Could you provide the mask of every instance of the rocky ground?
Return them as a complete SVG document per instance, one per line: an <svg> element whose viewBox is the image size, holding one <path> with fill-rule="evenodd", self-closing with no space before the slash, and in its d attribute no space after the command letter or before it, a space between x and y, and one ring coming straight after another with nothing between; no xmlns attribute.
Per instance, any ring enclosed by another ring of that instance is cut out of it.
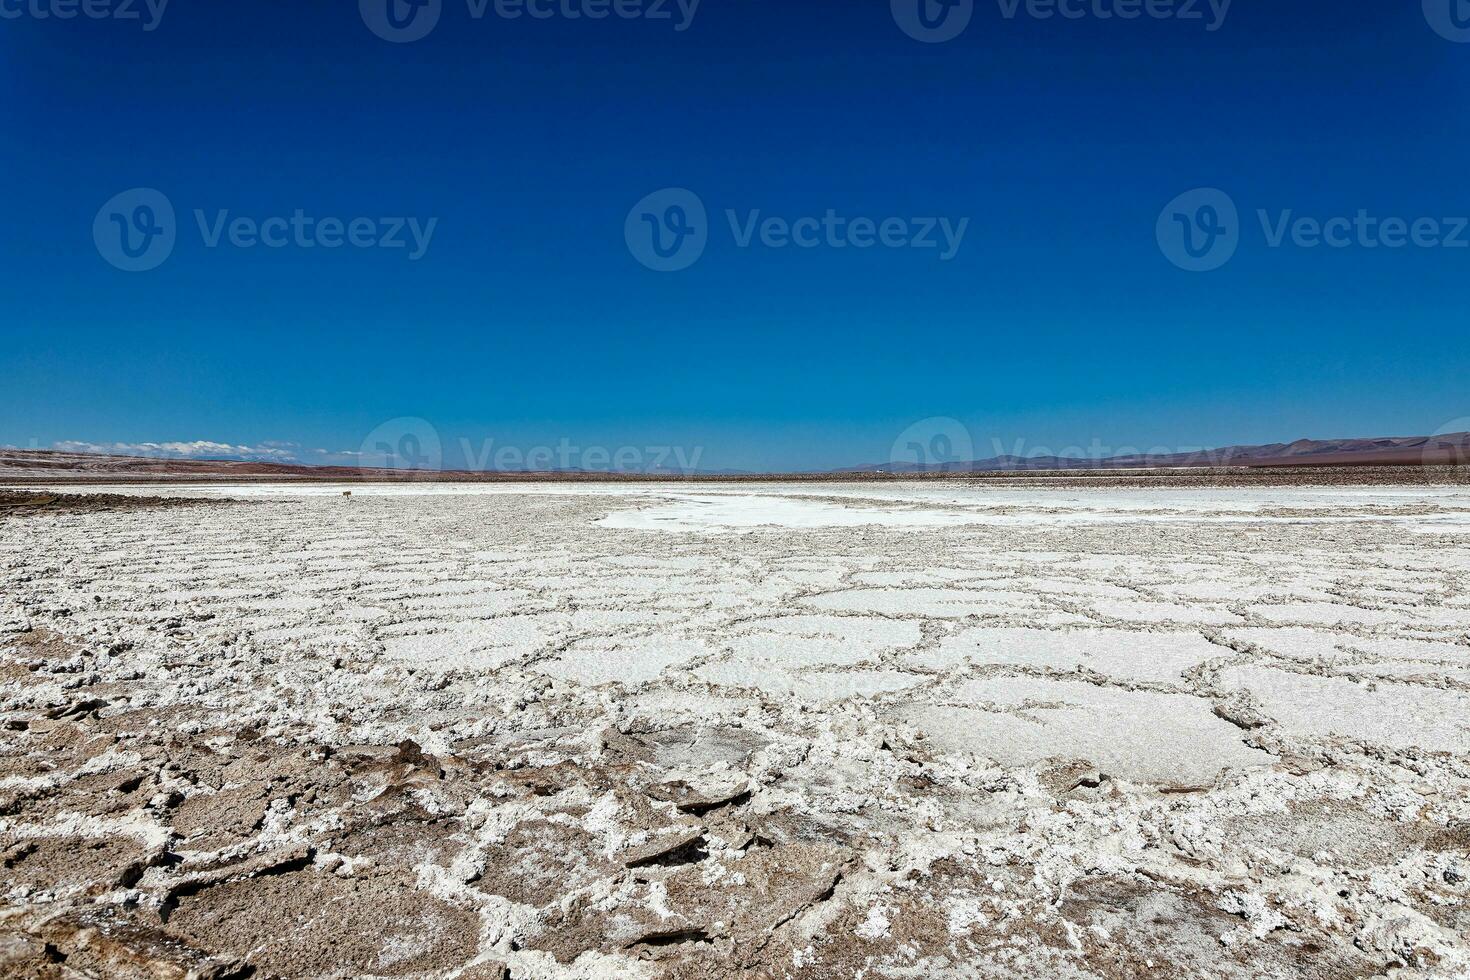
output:
<svg viewBox="0 0 1470 980"><path fill-rule="evenodd" d="M674 491L290 494L209 503L0 509L0 976L31 977L893 978L1463 977L1470 973L1470 576L1469 497L1460 489L1338 496L1090 497L1087 489L864 500L865 490L759 489L786 527L745 521L724 501Z"/></svg>

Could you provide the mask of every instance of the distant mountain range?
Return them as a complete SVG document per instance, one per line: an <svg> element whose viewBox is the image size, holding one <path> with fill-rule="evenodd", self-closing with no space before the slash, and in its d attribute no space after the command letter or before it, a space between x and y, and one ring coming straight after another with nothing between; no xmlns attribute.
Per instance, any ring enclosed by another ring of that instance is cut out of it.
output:
<svg viewBox="0 0 1470 980"><path fill-rule="evenodd" d="M987 459L941 464L889 463L850 467L821 473L768 474L812 479L826 476L857 479L902 475L1154 468L1445 465L1470 465L1470 432L1433 436L1324 440L1301 439L1291 443L1231 447L1191 453L1130 455L1101 458L1002 455ZM0 480L211 480L424 480L449 481L558 479L563 480L704 478L753 479L760 474L703 470L690 474L668 471L628 474L570 470L527 472L445 470L431 471L199 458L171 458L0 448Z"/></svg>
<svg viewBox="0 0 1470 980"><path fill-rule="evenodd" d="M89 479L115 481L127 479L152 480L239 480L257 482L270 479L353 480L530 480L534 479L591 480L612 478L667 479L690 475L708 478L751 476L752 474L731 470L697 470L692 475L673 470L651 470L645 473L613 473L570 469L531 471L422 470L344 465L318 465L229 458L153 456L140 456L110 453L0 448L0 480Z"/></svg>
<svg viewBox="0 0 1470 980"><path fill-rule="evenodd" d="M873 464L835 472L868 473L971 473L1015 471L1236 466L1263 467L1301 466L1470 464L1470 432L1431 436L1323 440L1301 439L1294 442L1251 446L1235 446L1189 453L1129 455L1100 458L1079 458L1048 455L1030 456L1003 455L981 460L931 464L901 463Z"/></svg>

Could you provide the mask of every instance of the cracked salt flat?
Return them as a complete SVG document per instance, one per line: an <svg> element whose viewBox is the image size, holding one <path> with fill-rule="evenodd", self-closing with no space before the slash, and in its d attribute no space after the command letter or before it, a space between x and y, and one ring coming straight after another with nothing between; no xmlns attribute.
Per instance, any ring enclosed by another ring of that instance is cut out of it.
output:
<svg viewBox="0 0 1470 980"><path fill-rule="evenodd" d="M1470 739L1470 693L1442 690L1422 684L1358 683L1345 678L1305 675L1267 667L1245 667L1222 670L1220 681L1225 686L1250 690L1268 714L1296 731L1306 734L1357 739L1399 748L1420 748L1432 751L1463 752Z"/></svg>
<svg viewBox="0 0 1470 980"><path fill-rule="evenodd" d="M393 794L259 791L272 816L245 836L251 854L285 842L394 862L394 849L361 836L388 807L406 852L441 855L410 867L401 892L416 909L444 901L474 918L451 929L518 976L719 976L733 927L756 975L782 975L798 957L817 975L1295 977L1309 961L1320 975L1464 976L1469 969L1470 733L1466 731L1470 549L1460 536L1408 537L1415 523L1463 520L1469 498L1462 489L1064 490L830 485L642 486L350 487L178 488L180 496L249 498L202 508L48 516L0 523L0 620L72 637L80 651L53 666L4 665L7 759L44 758L48 785L70 780L43 734L69 724L110 726L132 745L167 735L174 754L207 742L249 759L269 751L330 753L310 769L408 739L441 760ZM144 775L136 805L114 791L21 799L25 823L0 818L0 834L72 831L65 810L122 808L174 846L201 847L189 823L217 790L179 783L183 806ZM705 847L663 868L602 863L648 830L673 780L749 786L749 796L699 818ZM143 898L113 914L140 916L181 871L161 860L138 885ZM1131 936L1155 964L1124 962L1093 927ZM739 932L788 887L810 888L753 932ZM277 879L306 890L338 878L313 866ZM710 884L764 869L764 893ZM58 902L97 902L80 891L74 898L22 898L39 916ZM107 702L58 722L68 698ZM675 514L655 528L617 526ZM529 867L544 896L523 887Z"/></svg>
<svg viewBox="0 0 1470 980"><path fill-rule="evenodd" d="M1052 757L1085 759L1110 774L1127 779L1172 784L1211 784L1227 768L1266 765L1274 761L1266 752L1243 745L1237 728L1211 714L1208 705L1191 696L1115 689L1077 681L1011 677L968 682L951 693L945 706L922 704L901 708L899 715L927 732L935 744L946 751L990 757L1008 766L1028 766Z"/></svg>
<svg viewBox="0 0 1470 980"><path fill-rule="evenodd" d="M668 667L711 655L713 649L699 639L645 638L616 641L603 639L573 642L565 653L537 665L536 669L549 676L588 685L619 684L632 687L655 679Z"/></svg>
<svg viewBox="0 0 1470 980"><path fill-rule="evenodd" d="M788 665L824 664L853 664L877 657L887 650L900 650L916 645L922 640L922 628L919 622L864 616L785 616L754 620L742 625L748 633L730 638L727 648L739 658L749 660L765 660Z"/></svg>
<svg viewBox="0 0 1470 980"><path fill-rule="evenodd" d="M357 497L568 496L640 502L635 508L617 508L601 521L608 527L642 530L721 532L774 525L795 528L882 526L895 527L944 527L970 524L1031 525L1039 523L1150 523L1206 520L1219 523L1290 522L1299 523L1343 523L1367 518L1398 523L1419 533L1463 533L1470 530L1470 491L1457 487L1337 487L1261 489L1237 488L1162 491L1149 489L1017 490L989 486L957 488L940 485L761 484L758 488L742 485L691 492L675 485L538 483L497 484L410 483L382 485L340 484L255 484L168 488L176 495L245 498L335 497L350 489ZM148 494L155 486L107 487L108 492ZM1401 513L1402 508L1431 509L1439 513Z"/></svg>
<svg viewBox="0 0 1470 980"><path fill-rule="evenodd" d="M537 670L580 684L645 683L702 653L697 676L718 686L765 689L822 700L902 690L900 679L870 672L848 684L806 668L863 663L920 643L919 624L979 618L1018 624L990 633L953 634L902 661L929 670L961 662L1066 671L1086 668L1122 680L1168 681L1208 658L1208 646L1197 630L1257 621L1369 626L1426 619L1423 613L1321 601L1322 589L1297 587L1298 601L1256 602L1249 611L1224 608L1225 597L1272 596L1271 582L1226 580L1213 565L1173 562L1154 591L1085 577L1090 570L1126 573L1131 556L1088 557L1057 564L1063 553L1030 552L1038 567L1018 578L1014 563L849 572L812 562L786 573L764 572L762 585L704 575L698 557L613 555L604 563L628 572L590 575L573 560L478 547L473 536L453 542L495 574L477 579L425 549L389 568L373 564L369 556L380 537L365 528L342 529L335 548L281 549L265 567L280 571L283 558L309 562L316 575L350 575L372 612L361 617L390 661L466 670L498 670L566 637L569 647ZM779 526L794 530L872 526L949 527L992 521L997 506L1009 525L1095 517L1113 507L1110 519L1210 521L1223 514L1233 523L1249 511L1300 512L1366 501L1373 505L1356 520L1382 521L1381 505L1458 507L1467 497L1455 490L1078 492L813 487L809 485L692 494L655 486L462 486L431 484L357 488L353 503L568 497L614 508L594 525L617 528L621 519L641 526L674 507L678 525L700 529ZM662 627L677 628L678 609L738 609L751 602L776 603L785 591L791 604L850 616L810 618L822 628L774 627L753 621L715 647L659 633ZM308 597L251 598L249 589L162 591L157 598L174 602L234 599L237 606L280 612L307 611L316 600ZM624 611L603 613L602 625L551 614L553 595L595 604L624 600L665 611L661 622ZM183 490L186 495L242 494L267 499L331 498L339 492L333 486L252 486ZM311 642L323 638L323 625L259 624L260 634L276 642ZM905 618L903 637L876 643L865 637L863 614ZM1297 581L1331 583L1330 569L1303 569ZM1194 628L1175 644L1156 628ZM1067 634L1038 626L1113 626ZM648 626L646 635L617 639L616 630ZM664 587L672 577L690 579L671 595ZM1068 578L1045 578L1046 569L1065 567ZM238 552L214 559L228 572ZM321 501L343 517L342 501ZM772 675L765 684L750 682L764 670ZM1453 609L1435 612L1453 624Z"/></svg>
<svg viewBox="0 0 1470 980"><path fill-rule="evenodd" d="M971 589L916 588L858 588L812 596L802 600L808 605L817 609L839 611L864 611L894 614L911 614L945 618L990 614L1020 614L1043 611L1047 608L1037 596L1028 593L987 588Z"/></svg>
<svg viewBox="0 0 1470 980"><path fill-rule="evenodd" d="M1119 679L1182 683L1185 671L1230 652L1204 638L1198 631L1185 630L1154 632L1109 628L1069 628L1046 630L1024 627L975 627L953 634L931 649L905 658L905 662L940 670L965 664L1011 665L1061 671L1083 668Z"/></svg>
<svg viewBox="0 0 1470 980"><path fill-rule="evenodd" d="M957 491L940 488L905 489L833 487L819 491L804 485L754 493L669 493L662 504L611 514L604 522L609 526L636 530L725 531L771 525L790 527L862 526L939 527L972 524L1026 525L1076 522L1093 523L1198 521L1252 523L1264 520L1289 520L1300 523L1330 523L1358 519L1341 513L1343 507L1356 507L1366 516L1407 523L1416 531L1470 527L1470 495L1457 489L1431 488L1424 494L1372 488L1295 490L1279 493L1248 491L1186 491L1163 497L1155 491L1100 490L1083 493L1064 491L1010 491L986 487ZM1446 512L1432 515L1394 513L1400 507L1421 507L1430 503Z"/></svg>

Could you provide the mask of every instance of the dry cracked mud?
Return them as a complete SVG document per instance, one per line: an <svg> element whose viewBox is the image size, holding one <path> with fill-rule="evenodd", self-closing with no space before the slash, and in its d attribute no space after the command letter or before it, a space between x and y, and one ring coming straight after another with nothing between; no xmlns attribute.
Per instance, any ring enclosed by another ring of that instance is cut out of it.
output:
<svg viewBox="0 0 1470 980"><path fill-rule="evenodd" d="M0 977L850 978L1445 978L1470 976L1470 497L1463 489L1285 490L880 490L810 487L560 488L262 491L191 507L36 507L0 516Z"/></svg>

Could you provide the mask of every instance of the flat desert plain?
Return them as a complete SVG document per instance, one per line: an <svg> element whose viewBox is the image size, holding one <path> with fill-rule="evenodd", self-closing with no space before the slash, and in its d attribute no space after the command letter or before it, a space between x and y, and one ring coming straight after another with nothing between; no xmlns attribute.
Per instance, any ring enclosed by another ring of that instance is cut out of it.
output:
<svg viewBox="0 0 1470 980"><path fill-rule="evenodd" d="M1465 485L1097 486L1070 483L313 485L106 488L111 497L45 499L0 514L0 975L36 977L843 978L1445 978L1470 976L1470 498Z"/></svg>

